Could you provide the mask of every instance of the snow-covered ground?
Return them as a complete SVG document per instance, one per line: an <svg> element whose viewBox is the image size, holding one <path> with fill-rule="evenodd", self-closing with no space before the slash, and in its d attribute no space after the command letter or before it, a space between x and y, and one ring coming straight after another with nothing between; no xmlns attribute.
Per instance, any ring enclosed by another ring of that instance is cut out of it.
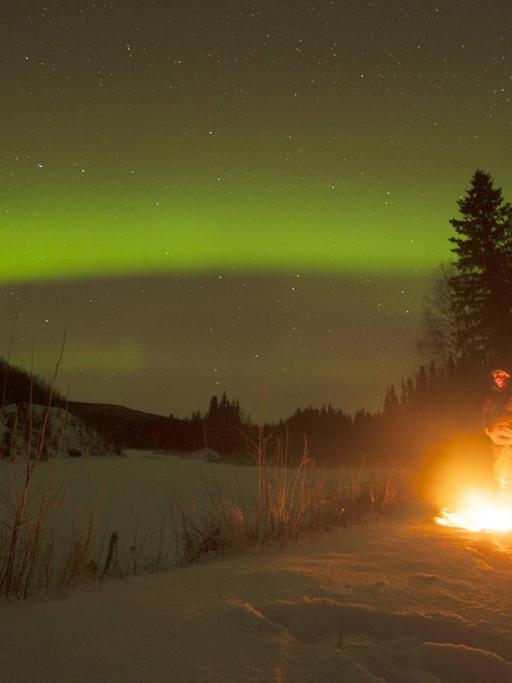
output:
<svg viewBox="0 0 512 683"><path fill-rule="evenodd" d="M365 524L302 539L298 545L282 549L272 548L158 573L119 579L71 590L64 596L34 599L29 602L0 606L0 677L8 682L145 682L262 681L291 682L370 681L434 683L438 681L488 683L512 681L512 535L470 534L436 525L425 510L417 507ZM200 464L156 454L132 454L127 458L101 460L110 493L108 497L118 505L119 522L128 509L146 509L149 518L172 488L184 491L187 481L199 500L204 474ZM89 464L89 481L94 488L98 460L59 460L60 471L85 473ZM254 474L253 468L238 468L236 488L245 486ZM218 478L222 479L223 465L216 465Z"/></svg>
<svg viewBox="0 0 512 683"><path fill-rule="evenodd" d="M201 515L212 507L212 498L248 504L254 499L257 483L257 469L252 466L202 462L197 459L148 451L126 450L122 456L115 455L96 457L61 457L42 462L37 466L33 491L44 490L50 480L54 497L59 503L57 509L49 514L48 526L59 529L64 542L72 529L83 528L92 520L95 544L102 549L100 559L104 559L110 536L114 532L118 534L120 554L126 558L135 547L140 559L139 567L146 557L151 565L153 558L160 557L162 566L175 564L177 559L175 531L170 510L170 503L174 503L191 515ZM0 494L9 495L12 477L12 466L7 460L0 460ZM25 472L23 459L19 458L15 471L18 489L24 480ZM331 476L334 480L340 475L338 470L323 470L322 475ZM0 522L4 505L0 496ZM350 477L352 472L344 469L343 476ZM355 474L363 480L368 474Z"/></svg>
<svg viewBox="0 0 512 683"><path fill-rule="evenodd" d="M135 565L138 569L158 562L158 566L171 566L177 563L175 527L172 520L170 503L176 503L191 515L210 507L208 490L220 486L224 497L231 499L249 496L256 479L255 468L205 463L176 456L148 451L126 451L122 456L117 455L53 458L37 465L31 489L32 509L36 512L41 492L49 489L56 506L51 506L46 516L46 528L57 531L56 540L63 552L70 537L91 526L93 555L98 558L100 565L104 562L111 533L117 532L119 554L124 568ZM8 521L11 513L4 499L17 500L25 475L24 459L20 456L14 465L6 460L0 460L0 522Z"/></svg>
<svg viewBox="0 0 512 683"><path fill-rule="evenodd" d="M246 681L313 682L348 681L475 682L512 681L512 655L511 610L512 562L508 538L469 534L438 526L418 513L386 518L372 524L341 529L302 541L296 547L270 550L123 580L110 580L102 585L78 590L63 598L2 607L0 615L1 636L0 663L2 679L13 683L62 681L155 682Z"/></svg>

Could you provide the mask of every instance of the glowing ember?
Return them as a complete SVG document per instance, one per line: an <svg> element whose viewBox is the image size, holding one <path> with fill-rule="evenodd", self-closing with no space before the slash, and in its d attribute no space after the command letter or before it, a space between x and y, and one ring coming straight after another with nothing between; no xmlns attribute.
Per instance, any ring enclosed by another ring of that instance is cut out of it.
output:
<svg viewBox="0 0 512 683"><path fill-rule="evenodd" d="M451 510L447 508L442 509L440 516L434 519L440 525L460 528L475 532L484 531L505 532L512 531L512 494L508 492L484 492L472 491L465 494L456 510Z"/></svg>

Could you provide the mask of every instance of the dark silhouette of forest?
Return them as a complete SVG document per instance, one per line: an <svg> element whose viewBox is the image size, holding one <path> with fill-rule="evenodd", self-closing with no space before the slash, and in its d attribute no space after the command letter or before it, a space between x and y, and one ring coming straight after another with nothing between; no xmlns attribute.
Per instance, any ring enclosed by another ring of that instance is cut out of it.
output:
<svg viewBox="0 0 512 683"><path fill-rule="evenodd" d="M259 442L278 450L292 462L297 461L306 448L311 459L321 465L360 464L364 458L366 463L415 467L434 446L461 434L480 435L480 407L487 388L487 379L492 368L512 369L512 210L488 173L477 170L464 197L458 200L459 217L450 220L456 234L450 238L455 261L440 266L425 302L423 333L417 344L425 359L413 377L403 378L399 387L388 386L382 410L374 414L362 409L351 415L330 406L300 408L288 418L271 424L257 425L243 411L238 400L224 394L211 397L207 413L196 412L185 418L149 414L117 406L64 401L62 396L54 394L53 403L66 407L96 429L109 442L120 448L151 448L165 450L194 451L207 446L233 459L247 459ZM3 404L29 402L47 404L51 388L43 381L0 359L0 386Z"/></svg>
<svg viewBox="0 0 512 683"><path fill-rule="evenodd" d="M3 406L13 403L32 403L36 404L47 405L52 394L51 385L41 378L35 375L31 376L27 371L23 369L11 364L4 359L0 357L0 405ZM53 396L55 400L62 401L63 397L57 392L53 390Z"/></svg>

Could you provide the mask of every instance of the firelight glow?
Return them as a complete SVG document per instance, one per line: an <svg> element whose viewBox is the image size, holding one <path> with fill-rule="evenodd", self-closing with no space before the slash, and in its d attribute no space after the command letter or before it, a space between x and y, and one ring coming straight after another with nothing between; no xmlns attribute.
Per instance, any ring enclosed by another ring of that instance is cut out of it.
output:
<svg viewBox="0 0 512 683"><path fill-rule="evenodd" d="M478 532L482 531L503 533L512 531L512 498L508 492L497 492L473 490L466 492L461 499L460 505L454 510L443 508L440 515L434 519L439 524L443 526L460 528L473 532Z"/></svg>

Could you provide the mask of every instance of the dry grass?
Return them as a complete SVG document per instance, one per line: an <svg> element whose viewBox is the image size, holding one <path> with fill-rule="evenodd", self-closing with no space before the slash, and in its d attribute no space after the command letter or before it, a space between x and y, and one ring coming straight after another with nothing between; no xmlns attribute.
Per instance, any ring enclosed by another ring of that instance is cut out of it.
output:
<svg viewBox="0 0 512 683"><path fill-rule="evenodd" d="M169 514L163 515L154 533L140 539L120 539L116 530L107 535L105 522L99 522L96 518L98 503L89 502L89 512L68 516L69 505L62 505L67 492L54 488L52 477L48 477L40 488L31 488L33 481L7 497L2 494L0 542L0 595L4 598L26 599L34 594L54 592L71 587L102 581L108 577L119 577L147 572L161 571L175 564L174 541L172 532L168 532ZM49 468L54 467L51 463L44 463L40 467ZM23 512L22 505L31 512Z"/></svg>
<svg viewBox="0 0 512 683"><path fill-rule="evenodd" d="M46 582L53 547L51 540L45 537L45 522L50 509L57 504L53 487L53 479L50 473L45 487L35 491L34 481L36 469L45 455L45 446L46 432L56 378L62 358L65 340L64 339L56 365L49 399L38 435L34 437L33 426L32 382L30 388L30 396L28 413L25 427L25 446L23 452L24 459L21 478L18 475L16 442L18 435L18 423L14 426L10 456L11 460L8 495L1 495L4 507L1 522L4 534L0 537L0 592L6 597L22 595L26 598L34 583L42 583L41 571Z"/></svg>
<svg viewBox="0 0 512 683"><path fill-rule="evenodd" d="M253 496L244 501L241 494L237 502L225 500L215 477L206 484L211 510L202 514L188 515L179 505L171 504L181 562L186 563L195 562L204 555L271 544L284 544L295 541L307 531L326 531L334 527L357 523L370 514L390 509L396 501L397 487L391 475L384 481L370 480L362 481L363 465L357 473L340 470L335 479L316 469L310 459L306 441L301 462L293 468L288 465L285 448L279 443L275 444L274 457L268 460L267 454L271 444L260 429L256 438L252 440L257 470L257 477Z"/></svg>
<svg viewBox="0 0 512 683"><path fill-rule="evenodd" d="M56 487L54 465L47 461L49 433L48 428L56 380L63 355L65 343L64 336L51 384L49 398L39 425L35 424L31 381L29 402L23 412L17 411L12 431L9 452L9 479L6 493L0 493L0 593L5 598L26 598L32 593L81 582L99 577L98 562L94 549L94 518L92 514L84 525L72 524L69 535L64 545L56 542L55 518L67 491ZM18 420L21 414L25 420Z"/></svg>

